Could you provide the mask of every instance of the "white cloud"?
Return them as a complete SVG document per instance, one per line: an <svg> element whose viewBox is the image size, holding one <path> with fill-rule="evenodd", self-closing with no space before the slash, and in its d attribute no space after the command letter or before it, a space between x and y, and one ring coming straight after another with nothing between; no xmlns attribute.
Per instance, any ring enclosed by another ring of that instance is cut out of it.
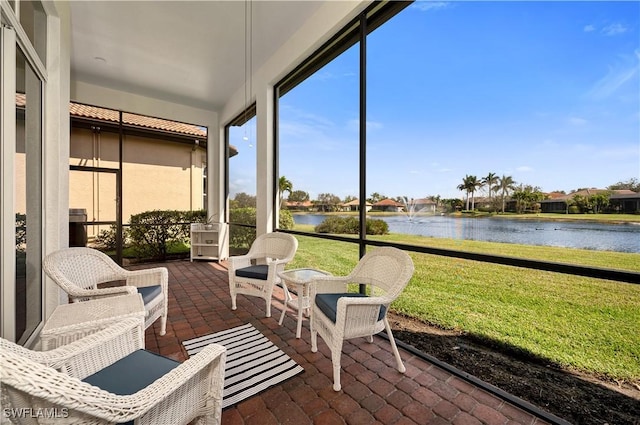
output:
<svg viewBox="0 0 640 425"><path fill-rule="evenodd" d="M601 156L611 159L617 159L622 160L627 159L634 158L640 159L640 146L627 145L629 146L622 146L603 149L600 153Z"/></svg>
<svg viewBox="0 0 640 425"><path fill-rule="evenodd" d="M622 34L628 31L628 28L623 25L619 23L614 23L606 26L602 28L601 33L607 36L613 36L617 35Z"/></svg>
<svg viewBox="0 0 640 425"><path fill-rule="evenodd" d="M573 126L577 126L579 127L588 124L588 120L578 117L569 117L568 119L568 123Z"/></svg>
<svg viewBox="0 0 640 425"><path fill-rule="evenodd" d="M528 166L518 166L520 167L516 167L516 171L521 172L532 172L534 169L532 167Z"/></svg>
<svg viewBox="0 0 640 425"><path fill-rule="evenodd" d="M584 32L592 32L596 30L595 26L590 24L591 25L587 25L583 28Z"/></svg>
<svg viewBox="0 0 640 425"><path fill-rule="evenodd" d="M422 11L438 10L446 8L450 6L450 2L436 1L417 1L410 6Z"/></svg>
<svg viewBox="0 0 640 425"><path fill-rule="evenodd" d="M587 96L596 99L603 99L610 96L630 80L638 73L640 66L640 50L634 52L634 55L628 55L621 58L620 62L609 67L607 74L593 85Z"/></svg>

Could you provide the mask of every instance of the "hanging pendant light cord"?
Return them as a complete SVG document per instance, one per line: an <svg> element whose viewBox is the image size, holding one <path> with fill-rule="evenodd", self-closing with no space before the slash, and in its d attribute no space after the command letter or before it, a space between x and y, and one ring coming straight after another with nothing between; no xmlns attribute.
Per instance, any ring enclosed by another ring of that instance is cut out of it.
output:
<svg viewBox="0 0 640 425"><path fill-rule="evenodd" d="M252 0L245 0L244 7L244 61L245 75L244 88L245 94L244 123L245 127L243 140L250 142L249 147L253 147L248 134L248 127L246 127L248 120L249 97L251 96L252 90L252 73L253 69L252 58L252 23L253 19L252 6Z"/></svg>

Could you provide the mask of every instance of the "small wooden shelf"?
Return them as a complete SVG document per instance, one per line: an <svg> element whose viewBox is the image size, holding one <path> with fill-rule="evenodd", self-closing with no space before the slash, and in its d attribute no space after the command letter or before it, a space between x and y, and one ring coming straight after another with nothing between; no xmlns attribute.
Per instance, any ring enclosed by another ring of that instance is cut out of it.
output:
<svg viewBox="0 0 640 425"><path fill-rule="evenodd" d="M191 247L190 258L192 262L195 259L199 260L220 261L222 253L221 254L222 239L224 235L225 224L219 223L211 224L191 223Z"/></svg>

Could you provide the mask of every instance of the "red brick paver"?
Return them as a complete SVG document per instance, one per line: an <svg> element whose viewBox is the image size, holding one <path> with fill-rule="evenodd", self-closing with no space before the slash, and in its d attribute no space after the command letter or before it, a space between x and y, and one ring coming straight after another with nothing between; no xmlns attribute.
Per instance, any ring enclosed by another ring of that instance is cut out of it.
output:
<svg viewBox="0 0 640 425"><path fill-rule="evenodd" d="M401 375L395 368L388 341L376 336L372 345L362 338L344 342L341 373L342 390L336 393L332 388L332 369L329 350L320 337L317 354L311 352L308 320L303 323L302 339L295 339L296 321L292 314L287 315L281 328L277 323L282 308L282 292L275 289L271 319L264 317L264 300L239 294L237 302L238 309L232 312L228 286L227 271L224 265L213 262L190 262L185 260L163 263L169 269L169 312L166 336L158 336L159 320L146 333L146 345L148 349L181 361L187 358L182 341L248 323L252 324L305 369L303 373L223 411L222 424L298 424L383 424L387 425L418 424L544 424L545 422L430 363L401 349L401 355L408 371Z"/></svg>

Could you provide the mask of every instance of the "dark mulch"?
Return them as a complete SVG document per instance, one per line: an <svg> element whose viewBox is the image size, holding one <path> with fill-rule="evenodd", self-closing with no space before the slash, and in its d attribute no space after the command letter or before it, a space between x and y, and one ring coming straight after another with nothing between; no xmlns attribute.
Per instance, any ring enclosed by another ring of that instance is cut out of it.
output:
<svg viewBox="0 0 640 425"><path fill-rule="evenodd" d="M640 425L640 381L632 382L611 382L596 376L564 369L543 359L517 349L477 338L460 332L446 331L407 317L389 314L389 318L395 337L413 347L539 407L544 410L575 424Z"/></svg>

